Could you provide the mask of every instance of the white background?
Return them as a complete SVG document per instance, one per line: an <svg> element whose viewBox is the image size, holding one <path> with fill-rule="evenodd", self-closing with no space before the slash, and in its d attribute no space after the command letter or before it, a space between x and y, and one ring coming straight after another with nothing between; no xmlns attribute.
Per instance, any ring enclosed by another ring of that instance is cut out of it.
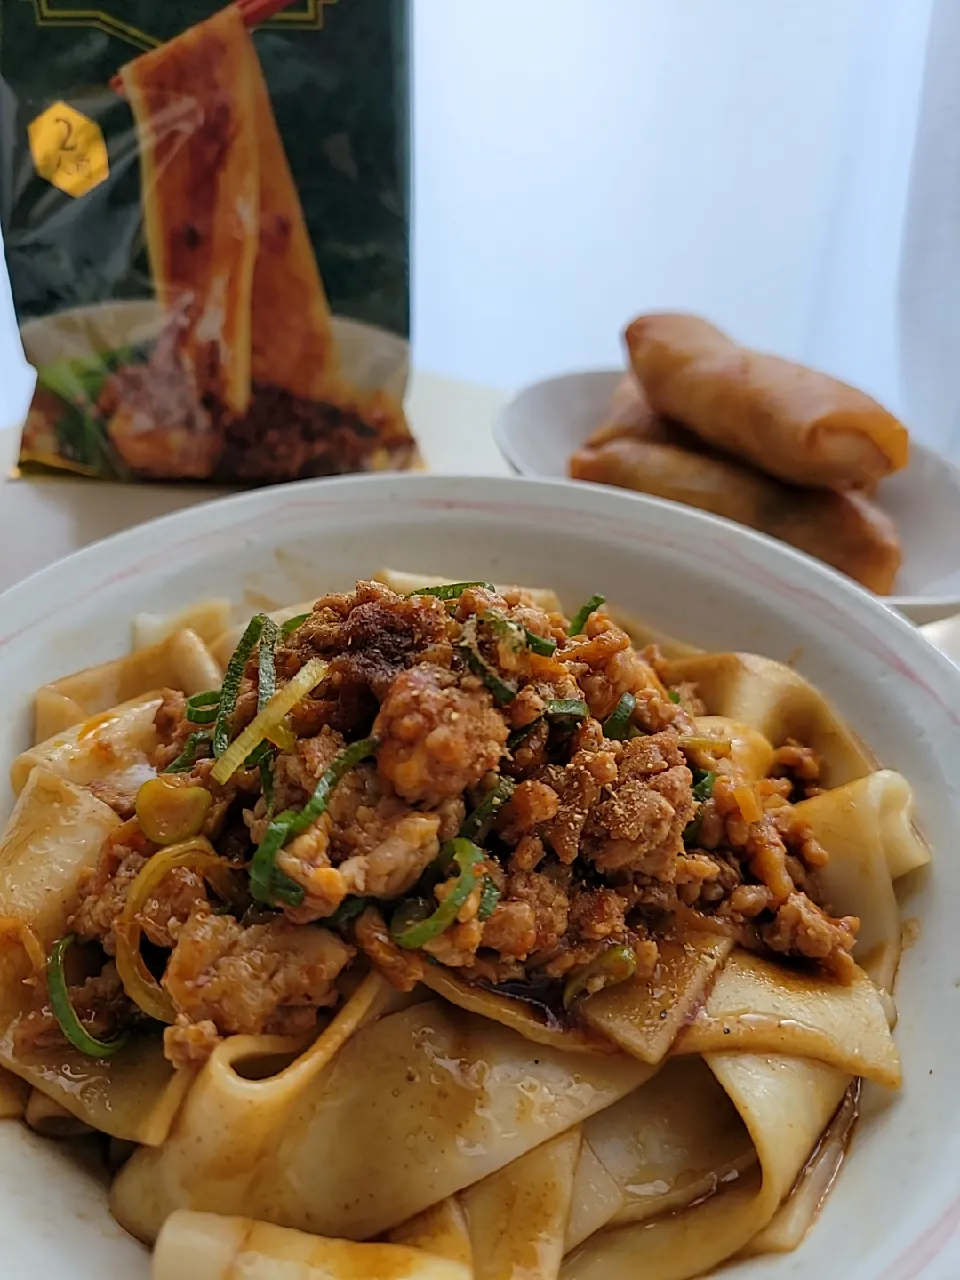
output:
<svg viewBox="0 0 960 1280"><path fill-rule="evenodd" d="M863 385L896 407L899 397L895 298L900 242L931 0L413 0L415 234L413 243L415 359L425 369L509 389L552 372L619 363L619 330L635 312L655 308L693 308L719 321L744 341L811 361ZM0 425L16 421L30 392L31 375L23 364L4 278L0 320Z"/></svg>

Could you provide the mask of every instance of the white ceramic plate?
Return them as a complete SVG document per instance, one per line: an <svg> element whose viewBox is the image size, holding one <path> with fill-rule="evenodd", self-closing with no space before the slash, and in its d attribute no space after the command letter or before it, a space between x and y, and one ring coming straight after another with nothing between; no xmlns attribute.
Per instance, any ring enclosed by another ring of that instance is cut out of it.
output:
<svg viewBox="0 0 960 1280"><path fill-rule="evenodd" d="M887 600L917 624L934 621L960 612L960 470L921 445L913 441L909 468L881 484L877 496L880 505L896 520L903 546L903 562L896 584L896 593ZM602 420L622 371L605 370L570 374L539 382L520 392L503 411L494 429L498 446L511 467L521 475L560 479L568 476L568 458L586 440Z"/></svg>
<svg viewBox="0 0 960 1280"><path fill-rule="evenodd" d="M900 617L848 582L788 549L692 510L608 489L506 479L383 476L316 482L266 489L177 513L82 551L0 596L0 772L27 743L33 690L46 680L126 652L134 613L172 611L204 595L230 595L243 612L341 587L389 562L440 576L506 578L555 586L569 609L596 590L671 633L713 648L747 648L792 662L827 694L885 764L903 772L915 787L919 819L936 852L933 868L910 885L903 913L920 921L918 940L905 955L898 984L899 1039L906 1082L902 1095L883 1104L872 1094L835 1192L808 1240L797 1253L725 1269L728 1280L833 1280L954 1280L960 1273L960 1125L955 1082L960 1050L960 968L954 904L960 899L960 860L953 855L960 814L956 750L960 734L960 673ZM101 1183L60 1148L12 1122L0 1122L0 1275L6 1280L63 1275L76 1280L146 1280L147 1254L110 1221Z"/></svg>

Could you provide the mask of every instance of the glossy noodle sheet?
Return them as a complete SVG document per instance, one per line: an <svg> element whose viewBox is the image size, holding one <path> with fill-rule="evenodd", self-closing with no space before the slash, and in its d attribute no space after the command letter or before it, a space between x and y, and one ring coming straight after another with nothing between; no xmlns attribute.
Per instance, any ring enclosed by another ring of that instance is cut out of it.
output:
<svg viewBox="0 0 960 1280"><path fill-rule="evenodd" d="M797 1248L837 1175L856 1115L860 1080L895 1091L902 1082L892 992L901 950L895 879L919 871L931 856L913 823L910 783L879 762L798 672L753 654L709 654L664 639L665 658L644 623L617 623L596 597L567 615L552 592L386 571L376 581L234 626L221 601L138 622L135 653L41 689L37 708L63 721L13 765L18 802L0 846L0 1110L51 1136L98 1130L136 1145L115 1179L110 1204L120 1224L155 1248L155 1277L274 1276L282 1267L327 1280L393 1276L442 1280L691 1280L735 1255Z"/></svg>

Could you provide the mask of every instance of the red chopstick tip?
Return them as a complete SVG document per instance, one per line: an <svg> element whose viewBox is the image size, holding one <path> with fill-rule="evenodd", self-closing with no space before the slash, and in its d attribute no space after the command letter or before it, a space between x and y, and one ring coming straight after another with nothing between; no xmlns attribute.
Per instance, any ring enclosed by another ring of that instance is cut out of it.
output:
<svg viewBox="0 0 960 1280"><path fill-rule="evenodd" d="M235 0L236 7L242 15L245 27L251 29L267 21L289 6L294 0ZM110 86L118 95L123 96L124 92L124 87L121 75L117 74L110 79Z"/></svg>

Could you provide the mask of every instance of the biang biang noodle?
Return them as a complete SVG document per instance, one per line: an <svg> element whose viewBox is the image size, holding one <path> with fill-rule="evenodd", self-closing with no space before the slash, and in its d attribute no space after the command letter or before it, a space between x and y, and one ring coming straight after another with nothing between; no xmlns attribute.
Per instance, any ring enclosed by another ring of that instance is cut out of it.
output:
<svg viewBox="0 0 960 1280"><path fill-rule="evenodd" d="M884 768L796 671L755 654L709 653L663 640L591 599L570 618L553 593L385 571L353 590L232 625L228 601L207 601L170 620L140 615L130 656L56 680L36 693L37 742L11 768L18 799L0 848L0 1098L43 1134L105 1133L114 1170L111 1209L123 1227L153 1246L156 1277L299 1276L662 1280L700 1276L731 1257L796 1248L839 1171L864 1082L894 1090L902 1083L891 995L902 937L894 881L928 861L905 778Z"/></svg>

